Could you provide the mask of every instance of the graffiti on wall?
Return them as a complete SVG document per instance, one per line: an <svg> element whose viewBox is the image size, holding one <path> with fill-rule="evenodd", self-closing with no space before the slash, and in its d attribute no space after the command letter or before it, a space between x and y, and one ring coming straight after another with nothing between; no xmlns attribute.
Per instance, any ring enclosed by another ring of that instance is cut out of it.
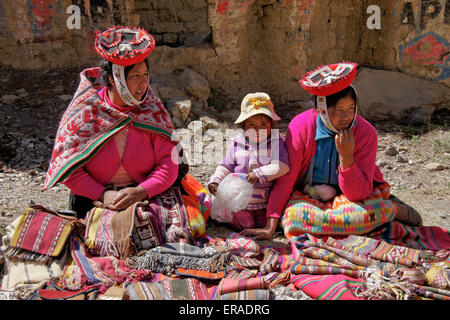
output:
<svg viewBox="0 0 450 320"><path fill-rule="evenodd" d="M419 31L425 29L430 21L437 19L443 11L443 22L446 24L450 24L450 0L446 0L443 5L442 2L438 0L422 0L417 2L407 1L403 3L400 15L400 23L413 26Z"/></svg>
<svg viewBox="0 0 450 320"><path fill-rule="evenodd" d="M225 1L226 0L222 1L218 1L216 7L216 12L223 15L224 14L228 11L229 7L229 1Z"/></svg>
<svg viewBox="0 0 450 320"><path fill-rule="evenodd" d="M43 29L48 28L52 18L51 10L53 7L52 8L51 0L31 0L31 8L34 21L38 28Z"/></svg>
<svg viewBox="0 0 450 320"><path fill-rule="evenodd" d="M415 33L411 40L398 46L400 62L406 65L428 66L433 65L440 71L433 76L433 80L444 80L450 77L450 70L448 58L450 49L448 41L431 28L437 24L441 25L450 24L450 0L441 1L437 0L412 0L401 3L401 9L399 17L401 25L407 25L411 26Z"/></svg>
<svg viewBox="0 0 450 320"><path fill-rule="evenodd" d="M436 80L444 80L449 77L450 67L448 63L449 49L449 44L447 40L433 32L428 32L419 36L408 42L405 46L401 45L399 47L400 58L402 63L424 65L436 65L441 71L439 75L433 78Z"/></svg>

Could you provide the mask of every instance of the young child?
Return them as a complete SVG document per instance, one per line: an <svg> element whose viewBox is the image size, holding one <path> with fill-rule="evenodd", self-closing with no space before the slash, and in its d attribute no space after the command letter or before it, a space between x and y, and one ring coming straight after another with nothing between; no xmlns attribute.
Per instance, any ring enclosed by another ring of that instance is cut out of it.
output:
<svg viewBox="0 0 450 320"><path fill-rule="evenodd" d="M232 139L225 156L208 182L208 188L211 193L215 194L220 183L229 173L246 173L246 180L254 185L252 198L246 209L233 213L232 227L239 231L245 229L265 226L266 220L266 206L270 190L274 180L286 174L289 170L288 154L283 140L279 135L277 130L272 131L275 121L281 120L274 111L273 105L268 94L264 93L252 93L246 95L241 104L241 113L235 123L242 125L244 132Z"/></svg>

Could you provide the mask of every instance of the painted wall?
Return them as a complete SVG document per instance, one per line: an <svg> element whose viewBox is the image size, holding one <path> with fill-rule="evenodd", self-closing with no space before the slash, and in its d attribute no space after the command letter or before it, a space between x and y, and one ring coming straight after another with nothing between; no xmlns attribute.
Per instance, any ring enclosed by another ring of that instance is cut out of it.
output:
<svg viewBox="0 0 450 320"><path fill-rule="evenodd" d="M18 0L12 1L0 0L0 64L22 69L74 67L96 63L98 58L92 46L95 34L114 24L143 26L154 35L158 46L152 54L153 61L158 62L158 66L152 66L154 72L164 74L179 71L189 67L206 77L216 96L231 97L239 101L248 91L266 91L281 102L295 101L306 96L296 83L304 72L323 64L346 60L356 61L362 66L371 68L400 71L416 76L450 85L449 60L450 0L188 0ZM380 10L379 29L369 29L367 20L373 15L367 12L367 7L376 4ZM75 5L79 10L79 28L68 28L74 25L74 12L67 9Z"/></svg>

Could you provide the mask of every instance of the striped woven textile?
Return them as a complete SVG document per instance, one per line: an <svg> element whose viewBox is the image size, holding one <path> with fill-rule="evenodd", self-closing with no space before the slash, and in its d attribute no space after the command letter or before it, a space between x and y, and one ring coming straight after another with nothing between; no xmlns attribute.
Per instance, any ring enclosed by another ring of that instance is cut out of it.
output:
<svg viewBox="0 0 450 320"><path fill-rule="evenodd" d="M371 257L375 259L397 264L400 264L408 266L413 266L418 264L419 262L420 251L415 249L408 248L403 246L391 245L381 240L378 247L373 250L370 254Z"/></svg>
<svg viewBox="0 0 450 320"><path fill-rule="evenodd" d="M397 207L392 201L388 200L390 187L387 183L382 185L374 187L372 194L365 200L361 202L351 202L342 194L335 197L332 201L324 202L311 198L309 195L305 195L298 191L294 192L287 204L282 217L282 224L285 235L289 240L305 233L309 233L315 235L336 235L365 234L394 219Z"/></svg>
<svg viewBox="0 0 450 320"><path fill-rule="evenodd" d="M410 248L422 250L425 249L436 251L443 249L450 248L450 236L449 231L443 228L434 226L410 227L395 220L386 224L381 228L365 235L367 237L385 241L390 244L406 246Z"/></svg>
<svg viewBox="0 0 450 320"><path fill-rule="evenodd" d="M271 273L269 272L277 271L279 268L279 256L277 252L272 248L266 248L262 250L263 255L263 259L261 265L259 266L259 270L261 274L261 275L265 275Z"/></svg>
<svg viewBox="0 0 450 320"><path fill-rule="evenodd" d="M280 272L282 273L276 272L272 272L265 276L264 279L267 287L269 288L273 288L280 285L283 286L287 286L291 284L291 280L292 274L289 272Z"/></svg>
<svg viewBox="0 0 450 320"><path fill-rule="evenodd" d="M77 237L73 237L70 241L70 253L71 257L70 262L66 264L63 274L57 283L60 288L66 290L74 290L87 289L93 287L97 287L100 293L104 293L107 289L113 285L128 281L136 280L151 279L152 273L147 270L135 270L127 267L125 261L116 258L112 256L106 257L99 257L91 255L81 239Z"/></svg>
<svg viewBox="0 0 450 320"><path fill-rule="evenodd" d="M355 264L354 264L347 260L332 252L325 249L314 247L311 247L303 249L302 254L307 257L309 257L313 259L319 259L325 261L325 262L334 263L338 265L346 266L351 267L355 267Z"/></svg>
<svg viewBox="0 0 450 320"><path fill-rule="evenodd" d="M356 289L364 287L364 281L360 279L356 279L345 275L315 275L304 274L300 275L292 275L292 281L297 289L301 290L313 299L322 300L363 300L356 295Z"/></svg>
<svg viewBox="0 0 450 320"><path fill-rule="evenodd" d="M206 226L206 222L210 216L211 204L211 200L209 192L193 177L187 173L181 181L182 187L187 194L183 194L182 196L188 217L190 227L194 238L199 238L205 234Z"/></svg>
<svg viewBox="0 0 450 320"><path fill-rule="evenodd" d="M450 291L438 288L436 288L428 286L416 285L417 289L417 292L420 296L437 300L450 300Z"/></svg>
<svg viewBox="0 0 450 320"><path fill-rule="evenodd" d="M221 295L228 293L248 290L261 289L265 289L266 285L263 277L256 277L258 278L244 279L232 279L226 278L222 279L218 286L218 293Z"/></svg>
<svg viewBox="0 0 450 320"><path fill-rule="evenodd" d="M270 291L265 289L255 289L253 290L246 290L234 292L227 293L222 295L218 294L217 290L214 297L214 300L240 300L244 301L253 300L269 300L270 298Z"/></svg>
<svg viewBox="0 0 450 320"><path fill-rule="evenodd" d="M167 278L158 282L149 282L139 281L126 283L124 286L127 290L130 300L177 300L181 299L194 300L209 300L210 298L207 288L203 283L196 279L189 278L183 279L173 279Z"/></svg>
<svg viewBox="0 0 450 320"><path fill-rule="evenodd" d="M261 266L261 262L258 258L243 257L232 255L233 265L240 267L249 268L259 268L260 264Z"/></svg>
<svg viewBox="0 0 450 320"><path fill-rule="evenodd" d="M226 278L231 279L247 279L255 277L258 273L258 270L253 270L245 269L246 268L239 270L233 270L229 272L227 272L226 277Z"/></svg>
<svg viewBox="0 0 450 320"><path fill-rule="evenodd" d="M68 220L51 213L29 207L22 214L10 241L10 247L5 254L10 259L17 259L27 261L32 261L40 263L47 263L52 259L60 255L74 227L72 222Z"/></svg>
<svg viewBox="0 0 450 320"><path fill-rule="evenodd" d="M367 267L375 262L372 259L362 256L352 252L331 246L318 242L311 242L310 244L315 247L318 247L329 251L335 254L356 265Z"/></svg>

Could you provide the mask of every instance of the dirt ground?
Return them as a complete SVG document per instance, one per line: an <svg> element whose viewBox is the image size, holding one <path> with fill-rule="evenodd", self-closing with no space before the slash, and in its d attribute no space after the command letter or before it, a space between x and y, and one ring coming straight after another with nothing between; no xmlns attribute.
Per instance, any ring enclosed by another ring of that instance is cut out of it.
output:
<svg viewBox="0 0 450 320"><path fill-rule="evenodd" d="M6 72L0 75L0 97L6 94L14 94L21 97L11 104L0 103L0 233L4 233L5 226L18 217L32 200L39 204L59 210L68 209L68 189L61 185L44 192L41 191L58 124L63 112L70 101L78 81L78 73L71 70L63 71L23 75ZM373 123L379 134L377 161L386 179L391 185L393 194L416 209L422 216L425 225L439 226L450 230L450 133L448 116L443 115L432 123L419 126L415 126L395 123ZM204 185L215 169L215 165L203 165L190 167L190 173ZM290 119L301 111L293 107L285 107L279 114L284 119L280 126L280 130L285 130ZM215 223L209 223L207 233L218 236L225 236L230 229ZM268 243L277 245L288 244L279 230L274 239ZM225 128L232 123L223 123ZM40 81L29 81L38 77Z"/></svg>

